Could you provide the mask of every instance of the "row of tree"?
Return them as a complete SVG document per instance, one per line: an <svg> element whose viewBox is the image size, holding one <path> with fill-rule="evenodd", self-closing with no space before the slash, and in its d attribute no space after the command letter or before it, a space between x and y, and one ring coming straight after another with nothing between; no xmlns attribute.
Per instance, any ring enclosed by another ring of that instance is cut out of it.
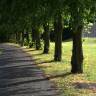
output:
<svg viewBox="0 0 96 96"><path fill-rule="evenodd" d="M0 0L0 33L6 34L7 32L7 38L10 38L11 34L15 34L16 38L16 42L22 45L23 47L24 43L24 37L30 45L29 35L31 31L31 39L32 37L31 44L31 48L34 44L36 48L36 50L39 50L41 46L40 41L41 37L41 33L43 32L44 46L44 53L48 54L49 50L50 42L50 30L53 30L55 34L55 43L54 60L57 61L61 61L62 59L62 35L64 28L70 28L70 29L72 33L73 46L71 62L72 69L71 72L74 73L82 73L83 71L83 60L82 41L82 32L84 25L90 22L93 22L94 20L96 5L96 1L94 0L51 0ZM4 36L2 35L0 35L0 38Z"/></svg>

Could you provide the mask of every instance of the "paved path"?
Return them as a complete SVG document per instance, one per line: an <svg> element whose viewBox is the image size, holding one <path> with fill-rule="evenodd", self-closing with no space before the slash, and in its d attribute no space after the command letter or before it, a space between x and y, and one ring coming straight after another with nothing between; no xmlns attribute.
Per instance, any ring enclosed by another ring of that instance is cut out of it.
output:
<svg viewBox="0 0 96 96"><path fill-rule="evenodd" d="M0 56L0 96L60 96L56 94L56 89L54 88L53 83L46 79L43 74L41 70L36 66L31 58L28 54L23 51L22 50L21 48L17 48L15 45L5 44L0 44L0 49L3 49L3 53Z"/></svg>

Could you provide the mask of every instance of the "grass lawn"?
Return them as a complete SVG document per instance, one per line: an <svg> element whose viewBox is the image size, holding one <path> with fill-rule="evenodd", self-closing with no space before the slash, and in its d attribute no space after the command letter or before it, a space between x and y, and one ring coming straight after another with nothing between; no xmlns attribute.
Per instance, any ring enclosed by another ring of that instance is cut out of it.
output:
<svg viewBox="0 0 96 96"><path fill-rule="evenodd" d="M84 70L84 74L74 74L76 75L70 74L71 66L70 62L71 58L72 44L72 42L63 42L62 51L63 49L62 62L56 62L52 61L54 57L54 43L51 43L50 48L50 53L46 55L47 54L42 54L42 50L37 51L33 49L29 48L30 49L26 48L25 51L30 54L31 54L36 61L35 61L38 66L43 70L47 77L49 77L50 80L55 82L55 86L56 85L59 90L60 88L61 95L59 96L96 96L96 39L88 39L88 38L84 40L83 44L84 60L83 66Z"/></svg>

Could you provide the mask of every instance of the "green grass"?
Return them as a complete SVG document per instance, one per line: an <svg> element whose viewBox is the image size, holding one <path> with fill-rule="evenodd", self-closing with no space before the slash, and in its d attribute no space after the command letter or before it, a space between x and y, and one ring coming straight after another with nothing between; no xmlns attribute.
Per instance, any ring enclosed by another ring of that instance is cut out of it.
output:
<svg viewBox="0 0 96 96"><path fill-rule="evenodd" d="M74 87L76 86L75 83L83 83L87 84L96 82L96 39L91 39L87 38L83 43L84 60L83 66L84 70L84 74L74 74L76 75L71 74L67 74L69 71L70 73L71 67L71 63L70 65L71 58L72 46L72 42L65 42L61 45L63 45L62 48L63 53L62 57L62 61L60 62L50 62L53 60L54 56L54 43L51 43L50 48L50 53L46 55L47 54L42 54L42 50L37 51L33 49L29 48L31 49L25 49L25 51L26 51L30 54L36 59L38 60L35 61L38 66L43 70L47 77L50 77L50 80L55 82L55 86L56 85L59 90L60 88L61 95L59 96L95 96L96 94L96 89L95 91L90 89L81 89Z"/></svg>

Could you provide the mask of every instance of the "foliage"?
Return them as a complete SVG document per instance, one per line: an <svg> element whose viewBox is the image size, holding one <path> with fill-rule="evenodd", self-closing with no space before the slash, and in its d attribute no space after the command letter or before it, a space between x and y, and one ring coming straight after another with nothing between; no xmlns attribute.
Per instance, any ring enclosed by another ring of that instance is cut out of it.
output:
<svg viewBox="0 0 96 96"><path fill-rule="evenodd" d="M26 27L31 27L32 25L36 25L41 24L41 26L44 22L48 22L53 19L55 15L56 17L56 14L60 11L65 18L69 16L71 11L77 18L76 10L79 10L79 14L81 14L81 16L85 16L83 17L89 21L94 21L91 19L95 16L94 15L96 9L95 7L96 1L94 0L86 0L86 2L83 0L41 0L43 1L39 0L30 0L32 1L28 0L0 0L0 24L1 26L4 25L4 27L8 26L10 27L6 29L8 30L8 29L12 30L12 32L19 30L21 31L22 28L22 30Z"/></svg>

